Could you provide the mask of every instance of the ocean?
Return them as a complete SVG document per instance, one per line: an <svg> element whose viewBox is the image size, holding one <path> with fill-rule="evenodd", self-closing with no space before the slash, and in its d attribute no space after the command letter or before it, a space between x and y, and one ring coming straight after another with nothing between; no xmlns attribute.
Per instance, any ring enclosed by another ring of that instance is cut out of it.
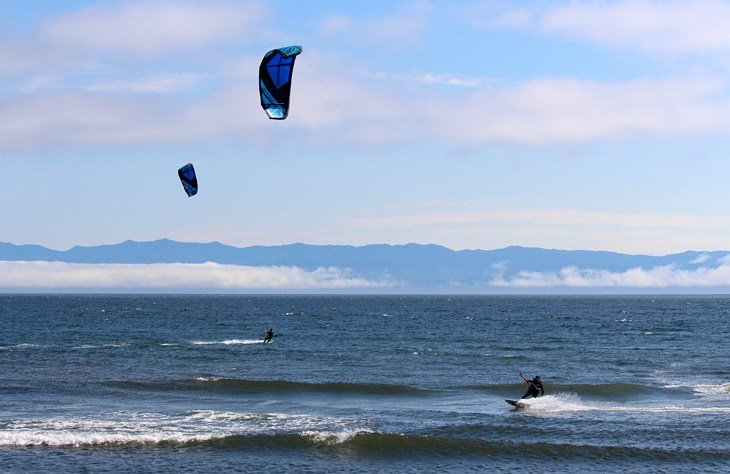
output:
<svg viewBox="0 0 730 474"><path fill-rule="evenodd" d="M54 471L61 472L245 472L271 470L275 472L493 472L507 471L568 472L730 472L730 296L299 296L75 295L0 295L0 469L4 472ZM542 376L547 394L518 411L503 400L522 397L527 387L517 373ZM272 344L261 343L269 326L275 334Z"/></svg>

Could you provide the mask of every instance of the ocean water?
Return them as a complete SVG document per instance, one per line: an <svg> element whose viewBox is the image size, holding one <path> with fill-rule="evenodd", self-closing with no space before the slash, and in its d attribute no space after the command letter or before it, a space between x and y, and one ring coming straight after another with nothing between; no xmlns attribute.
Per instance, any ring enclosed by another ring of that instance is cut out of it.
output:
<svg viewBox="0 0 730 474"><path fill-rule="evenodd" d="M291 471L302 472L487 472L536 470L547 472L730 472L730 297L608 296L596 297L470 296L290 296L0 295L0 469L4 472L53 471L120 472ZM526 392L517 370L543 377L547 394L518 411L503 401ZM273 344L261 344L268 326L276 332Z"/></svg>

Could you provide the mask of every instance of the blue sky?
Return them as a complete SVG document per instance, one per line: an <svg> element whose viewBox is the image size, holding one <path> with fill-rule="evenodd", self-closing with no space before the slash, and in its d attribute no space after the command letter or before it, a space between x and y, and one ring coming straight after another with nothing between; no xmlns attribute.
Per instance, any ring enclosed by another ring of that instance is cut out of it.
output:
<svg viewBox="0 0 730 474"><path fill-rule="evenodd" d="M726 180L730 172L730 54L730 4L715 1L547 2L465 1L343 2L283 1L253 2L3 2L0 6L0 156L3 170L0 241L40 244L54 248L164 238L199 242L218 241L239 246L303 242L315 244L438 243L455 249L516 245L656 254L729 248L730 218ZM305 49L296 64L290 116L285 122L268 121L259 104L256 76L260 59L269 49L299 43ZM175 171L186 162L194 162L202 190L193 198L186 198Z"/></svg>

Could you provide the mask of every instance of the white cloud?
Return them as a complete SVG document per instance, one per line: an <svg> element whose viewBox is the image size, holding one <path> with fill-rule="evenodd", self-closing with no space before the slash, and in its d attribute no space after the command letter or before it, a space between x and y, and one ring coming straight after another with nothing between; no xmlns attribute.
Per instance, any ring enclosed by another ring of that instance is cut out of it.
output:
<svg viewBox="0 0 730 474"><path fill-rule="evenodd" d="M154 143L193 143L221 137L242 137L263 142L272 131L263 117L260 107L257 89L244 82L208 93L203 96L181 97L170 92L184 92L186 87L196 87L196 81L202 80L202 76L164 75L137 80L97 82L83 87L102 89L98 91L83 90L79 91L65 87L58 90L48 90L41 93L17 95L4 99L0 98L0 116L14 117L0 129L0 150L17 149L55 149L63 147L110 145L125 146Z"/></svg>
<svg viewBox="0 0 730 474"><path fill-rule="evenodd" d="M431 85L439 85L474 88L479 87L495 87L507 84L515 84L518 82L498 78L474 76L467 76L456 74L433 73L413 74L388 74L381 72L377 73L365 73L365 77L376 80L396 80Z"/></svg>
<svg viewBox="0 0 730 474"><path fill-rule="evenodd" d="M579 38L586 38L611 47L663 54L711 53L724 52L730 50L730 29L726 28L730 21L730 4L724 1L706 0L683 0L663 1L623 0L619 1L576 1L565 5L529 10L522 8L508 10L498 13L487 11L487 15L491 15L490 21L470 22L500 27L523 28L537 28L545 32Z"/></svg>
<svg viewBox="0 0 730 474"><path fill-rule="evenodd" d="M391 281L372 281L354 276L349 270L337 268L319 268L313 271L306 271L300 268L279 266L269 267L256 267L218 264L209 262L201 264L82 264L55 262L18 262L0 261L0 288L175 288L238 289L306 289L373 288L395 286Z"/></svg>
<svg viewBox="0 0 730 474"><path fill-rule="evenodd" d="M49 74L45 75L34 76L20 84L18 90L25 93L34 93L40 90L44 90L58 88L63 79L63 76L59 74Z"/></svg>
<svg viewBox="0 0 730 474"><path fill-rule="evenodd" d="M340 145L342 140L372 144L431 138L470 144L499 141L527 144L579 144L596 140L644 137L674 137L703 136L730 131L730 102L724 98L725 84L712 80L641 80L624 83L603 83L564 79L540 79L505 88L454 93L415 91L406 96L398 93L397 87L385 87L347 75L329 74L323 77L310 68L299 68L293 83L292 113L287 126L313 131L323 144ZM111 143L135 144L156 141L186 142L246 134L250 137L265 136L267 128L260 118L257 89L241 78L209 95L188 102L138 100L126 97L61 93L44 96L15 96L0 103L0 116L12 116L16 122L0 131L0 150L37 143L49 147L59 145L54 139L60 126L65 129L62 143L78 145L102 143L106 137L112 137ZM168 81L112 84L107 88L122 87L162 91L195 79L167 77ZM459 103L460 115L455 117L454 103ZM95 116L92 120L78 120L89 115Z"/></svg>
<svg viewBox="0 0 730 474"><path fill-rule="evenodd" d="M26 81L25 75L40 71L40 76L57 75L53 70L60 65L68 66L72 61L64 57L53 44L47 44L37 38L26 38L22 39L4 38L0 43L0 79L9 78L19 78Z"/></svg>
<svg viewBox="0 0 730 474"><path fill-rule="evenodd" d="M195 91L204 80L211 78L208 74L185 72L180 73L161 73L145 77L126 80L119 80L101 81L90 84L87 88L91 91L98 92L126 92L149 93L183 93Z"/></svg>
<svg viewBox="0 0 730 474"><path fill-rule="evenodd" d="M447 85L461 87L475 87L482 86L487 82L484 78L470 77L465 77L456 75L440 74L427 73L419 76L409 76L405 78L426 84Z"/></svg>
<svg viewBox="0 0 730 474"><path fill-rule="evenodd" d="M170 128L171 123L177 121L180 111L167 103L154 100L137 100L127 97L118 99L92 94L65 94L51 95L35 95L17 100L0 103L0 115L14 117L0 129L0 149L13 148L32 148L38 146L44 148L51 148L61 145L101 145L135 143L143 143L173 137L177 132Z"/></svg>
<svg viewBox="0 0 730 474"><path fill-rule="evenodd" d="M615 83L606 83L569 79L536 79L518 86L491 92L477 92L461 102L468 115L468 120L446 120L447 104L432 102L426 116L432 122L426 129L464 141L478 142L490 140L504 140L512 142L537 144L556 143L579 143L605 139L623 139L647 136L685 136L727 130L727 100L723 98L724 84L714 80L650 80L646 79Z"/></svg>
<svg viewBox="0 0 730 474"><path fill-rule="evenodd" d="M269 15L268 7L258 0L196 2L192 1L177 2L164 0L153 2L139 1L102 3L56 15L40 25L37 31L26 35L9 35L0 42L0 78L27 81L27 74L78 76L92 69L112 64L117 68L137 68L144 63L147 67L168 64L170 59L194 62L199 65L222 67L224 46L235 44L240 48L260 33L259 27Z"/></svg>
<svg viewBox="0 0 730 474"><path fill-rule="evenodd" d="M624 272L612 272L605 270L581 269L573 267L568 267L556 272L538 272L522 271L506 281L502 276L494 278L489 284L502 287L529 288L570 287L615 287L639 288L696 287L707 287L730 286L730 264L725 264L715 268L703 267L692 270L686 270L680 269L673 265L655 267L648 270L637 268L630 269Z"/></svg>
<svg viewBox="0 0 730 474"><path fill-rule="evenodd" d="M435 137L469 143L502 140L512 142L537 144L578 143L601 139L649 136L684 136L726 131L730 115L723 82L711 80L640 80L621 83L605 83L566 79L537 79L513 86L489 90L478 89L466 94L433 93L429 91L411 91L412 96L403 96L396 90L379 90L344 77L331 77L326 87L336 93L326 99L333 103L322 111L342 111L342 115L334 117L365 124L369 128L378 128L386 137L396 124L401 133L397 135L399 140L409 136L414 138ZM454 117L454 103L458 104L462 119ZM456 79L463 86L468 80Z"/></svg>
<svg viewBox="0 0 730 474"><path fill-rule="evenodd" d="M266 14L259 2L209 2L205 3L160 1L156 2L133 1L133 2L95 5L77 11L59 15L41 26L40 33L42 37L56 43L93 50L114 51L144 55L155 55L176 51L185 51L217 43L244 39Z"/></svg>
<svg viewBox="0 0 730 474"><path fill-rule="evenodd" d="M348 69L339 66L337 61L329 58L321 58L314 53L308 56L309 67L298 67L293 80L291 114L287 121L289 126L301 128L314 132L309 138L324 146L335 145L339 148L343 140L351 143L354 141L367 144L390 142L404 139L403 130L407 125L402 121L408 117L408 108L412 105L410 101L394 93L386 91L369 81L363 81L359 75L336 72ZM329 71L323 76L319 71Z"/></svg>
<svg viewBox="0 0 730 474"><path fill-rule="evenodd" d="M366 83L347 76L332 75L315 83L298 82L298 115L306 125L317 129L341 127L344 135L349 138L353 135L364 141L415 140L430 138L469 144L496 141L536 145L574 145L600 140L657 137L667 138L701 136L727 132L730 128L730 102L726 97L727 85L721 80L698 78L670 79L642 79L624 82L602 82L571 79L537 79L497 88L456 88L434 92L429 89L410 88L408 95L402 94L398 86ZM461 86L469 82L458 77ZM435 75L431 80L445 80ZM320 93L313 92L318 86ZM310 121L315 116L316 123Z"/></svg>
<svg viewBox="0 0 730 474"><path fill-rule="evenodd" d="M213 77L211 74L191 72L166 72L117 80L114 75L106 71L91 71L85 74L73 76L65 76L61 74L49 74L33 76L19 83L15 89L26 94L39 94L54 91L59 95L77 90L85 90L93 92L108 92L117 93L121 92L161 94L188 93L199 91L202 85Z"/></svg>
<svg viewBox="0 0 730 474"><path fill-rule="evenodd" d="M326 146L341 147L343 141L368 145L434 139L471 145L496 141L535 145L576 145L594 141L651 137L674 138L706 136L730 132L730 102L725 79L686 77L607 82L552 78L540 78L517 83L485 77L437 73L365 77L335 59L318 57L316 52L304 52L309 68L299 61L293 84L292 112L286 126L312 132L308 139ZM227 69L223 74L160 72L130 79L105 73L100 81L98 71L79 69L83 78L45 71L21 83L26 93L0 99L0 116L14 118L0 130L0 151L22 148L88 145L134 145L154 142L175 144L234 137L256 140L267 137L272 128L261 119L255 82L258 58L241 59L244 71L232 71L231 61L210 60L214 68ZM42 35L64 45L65 61L82 58L84 47L135 54L159 54L201 46L211 46L234 37L263 15L258 3L211 3L132 2L91 7L55 18L42 27ZM393 15L423 33L430 10L428 3L412 3ZM193 91L215 74L217 89L183 100L125 96L119 93L158 95ZM333 16L328 28L332 31L354 25L369 32L375 21ZM0 72L5 51L9 68L21 67L19 57L0 46ZM403 94L403 84L378 80L387 77L410 81L407 94ZM34 50L41 57L46 43L39 39ZM92 44L75 43L93 37ZM434 90L433 85L453 86ZM105 30L97 39L95 29ZM136 24L141 16L149 19Z"/></svg>
<svg viewBox="0 0 730 474"><path fill-rule="evenodd" d="M711 255L706 254L702 254L690 262L692 264L699 264L704 263L712 258Z"/></svg>

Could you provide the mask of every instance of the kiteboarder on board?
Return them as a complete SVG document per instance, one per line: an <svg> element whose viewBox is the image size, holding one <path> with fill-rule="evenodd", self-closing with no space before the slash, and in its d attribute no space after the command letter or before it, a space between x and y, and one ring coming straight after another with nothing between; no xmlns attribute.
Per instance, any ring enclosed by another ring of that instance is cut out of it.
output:
<svg viewBox="0 0 730 474"><path fill-rule="evenodd" d="M531 380L527 379L520 371L519 374L523 379L529 386L528 390L522 398L523 399L531 398L536 397L540 394L540 396L544 395L544 389L539 375L535 375L535 377Z"/></svg>
<svg viewBox="0 0 730 474"><path fill-rule="evenodd" d="M274 334L272 328L269 328L266 332L267 334L264 340L263 339L263 343L271 343L273 339Z"/></svg>

